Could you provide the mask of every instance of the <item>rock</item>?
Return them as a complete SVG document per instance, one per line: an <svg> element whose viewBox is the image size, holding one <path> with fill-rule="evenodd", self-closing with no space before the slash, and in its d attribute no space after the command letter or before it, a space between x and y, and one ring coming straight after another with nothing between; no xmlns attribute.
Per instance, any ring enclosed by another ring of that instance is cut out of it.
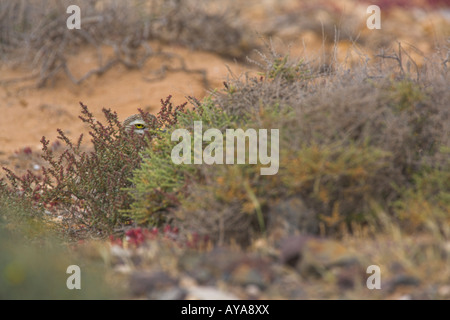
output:
<svg viewBox="0 0 450 320"><path fill-rule="evenodd" d="M135 296L145 296L150 298L155 296L153 292L159 292L163 291L167 292L177 287L178 281L172 278L164 272L158 271L154 272L144 271L136 271L131 274L129 282L129 286L131 293Z"/></svg>
<svg viewBox="0 0 450 320"><path fill-rule="evenodd" d="M209 283L212 279L214 275L212 270L205 264L205 260L203 256L192 252L188 252L181 256L178 262L178 268L189 275L196 280L199 284L205 284Z"/></svg>
<svg viewBox="0 0 450 320"><path fill-rule="evenodd" d="M355 281L359 281L359 283L364 283L365 277L367 277L367 274L363 274L362 269L359 264L353 264L344 268L339 268L336 273L336 284L341 291L354 289L357 286Z"/></svg>
<svg viewBox="0 0 450 320"><path fill-rule="evenodd" d="M187 290L182 289L182 288L175 287L159 292L152 292L152 293L149 297L149 299L162 300L184 300L188 293Z"/></svg>
<svg viewBox="0 0 450 320"><path fill-rule="evenodd" d="M450 301L450 285L444 285L440 287L439 286L438 293L441 299L449 299Z"/></svg>
<svg viewBox="0 0 450 320"><path fill-rule="evenodd" d="M316 276L320 277L327 271L334 268L347 268L351 266L360 266L359 259L344 246L336 241L310 236L299 235L286 238L281 245L281 254L280 258L281 262L295 268L305 277ZM358 275L363 270L359 267L354 270ZM342 285L348 280L342 279Z"/></svg>
<svg viewBox="0 0 450 320"><path fill-rule="evenodd" d="M204 286L196 286L188 288L187 287L188 294L187 299L208 300L238 300L240 299L236 296L230 293L225 292L214 287Z"/></svg>
<svg viewBox="0 0 450 320"><path fill-rule="evenodd" d="M319 264L327 268L338 266L349 266L354 264L358 262L357 258L354 254L350 253L348 249L337 241L315 238L309 238L305 246L303 264Z"/></svg>
<svg viewBox="0 0 450 320"><path fill-rule="evenodd" d="M273 278L273 273L270 267L272 260L267 257L261 257L256 254L246 254L228 249L217 248L210 252L201 254L193 252L187 253L180 258L178 264L178 268L184 271L198 283L202 285L214 285L220 280L244 287L250 285L254 285L262 289L270 283Z"/></svg>
<svg viewBox="0 0 450 320"><path fill-rule="evenodd" d="M245 291L247 295L248 295L250 299L257 299L261 292L260 288L256 285L252 284L245 286Z"/></svg>
<svg viewBox="0 0 450 320"><path fill-rule="evenodd" d="M234 284L242 286L247 286L252 285L256 286L261 289L263 289L267 287L273 278L273 274L269 266L271 262L265 259L255 257L253 258L247 258L237 262L233 269L232 269L229 281Z"/></svg>
<svg viewBox="0 0 450 320"><path fill-rule="evenodd" d="M234 265L245 256L243 253L221 248L215 248L213 251L201 254L194 252L187 252L179 259L178 266L179 269L184 271L196 280L199 284L206 285L211 285L215 283L215 281L220 279L225 280L229 278Z"/></svg>
<svg viewBox="0 0 450 320"><path fill-rule="evenodd" d="M420 285L420 280L417 278L413 276L405 274L401 274L395 276L391 279L385 284L386 286L387 292L391 293L397 290L399 287L404 286L409 286L416 287Z"/></svg>
<svg viewBox="0 0 450 320"><path fill-rule="evenodd" d="M319 229L319 222L314 212L306 206L303 200L298 197L294 197L296 198L284 199L271 207L268 211L267 231L269 229L271 238L276 241L282 238L302 233L303 234L317 234Z"/></svg>
<svg viewBox="0 0 450 320"><path fill-rule="evenodd" d="M301 261L303 253L303 249L309 237L303 236L293 236L284 239L281 244L281 254L280 258L282 263L290 266L295 268L297 264Z"/></svg>

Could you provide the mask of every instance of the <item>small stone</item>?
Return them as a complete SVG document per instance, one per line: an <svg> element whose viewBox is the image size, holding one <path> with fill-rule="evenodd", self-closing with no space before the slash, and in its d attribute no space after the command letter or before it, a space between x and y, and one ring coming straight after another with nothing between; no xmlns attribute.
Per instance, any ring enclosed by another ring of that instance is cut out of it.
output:
<svg viewBox="0 0 450 320"><path fill-rule="evenodd" d="M399 274L401 275L394 276L391 280L386 283L387 289L387 291L392 293L393 292L399 288L397 287L406 286L411 286L415 287L420 285L420 280L415 277L405 274Z"/></svg>
<svg viewBox="0 0 450 320"><path fill-rule="evenodd" d="M239 300L239 298L238 297L234 295L220 290L214 287L204 286L197 286L186 289L188 290L188 294L187 299L208 300Z"/></svg>
<svg viewBox="0 0 450 320"><path fill-rule="evenodd" d="M171 288L167 290L152 292L152 294L147 298L154 300L181 300L185 298L187 294L187 291L181 288L175 287L177 288Z"/></svg>
<svg viewBox="0 0 450 320"><path fill-rule="evenodd" d="M148 296L152 296L153 292L168 290L173 288L177 286L177 281L165 273L160 271L154 272L138 271L131 274L130 279L129 287L131 292L134 296L140 296L144 295Z"/></svg>
<svg viewBox="0 0 450 320"><path fill-rule="evenodd" d="M109 251L111 258L111 263L115 266L115 270L122 273L128 273L132 270L131 269L128 262L131 257L131 252L118 245L112 245Z"/></svg>
<svg viewBox="0 0 450 320"><path fill-rule="evenodd" d="M441 286L438 290L438 294L443 298L450 298L450 285L443 285L445 286Z"/></svg>
<svg viewBox="0 0 450 320"><path fill-rule="evenodd" d="M121 274L129 274L133 271L132 270L131 266L124 264L119 264L114 267L114 271Z"/></svg>
<svg viewBox="0 0 450 320"><path fill-rule="evenodd" d="M261 291L260 288L256 285L252 284L246 286L245 291L252 299L256 298L260 295Z"/></svg>
<svg viewBox="0 0 450 320"><path fill-rule="evenodd" d="M243 258L243 254L220 248L215 248L214 250L203 255L200 255L193 252L188 252L179 259L178 264L179 269L184 271L193 278L200 284L205 285L213 284L216 279L226 279L232 271L237 262Z"/></svg>
<svg viewBox="0 0 450 320"><path fill-rule="evenodd" d="M292 236L292 237L285 238L281 244L281 254L280 258L282 263L290 266L294 268L302 258L302 254L303 248L307 240L307 236Z"/></svg>
<svg viewBox="0 0 450 320"><path fill-rule="evenodd" d="M254 268L247 264L243 264L236 267L233 271L231 275L231 282L242 285L254 285L260 288L264 288L267 284L267 282L264 278L263 274L258 270Z"/></svg>

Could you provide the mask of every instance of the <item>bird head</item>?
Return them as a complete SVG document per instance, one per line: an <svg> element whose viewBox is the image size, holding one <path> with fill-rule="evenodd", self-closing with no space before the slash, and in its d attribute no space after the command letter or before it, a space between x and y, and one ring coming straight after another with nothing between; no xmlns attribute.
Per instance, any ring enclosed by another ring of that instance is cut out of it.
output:
<svg viewBox="0 0 450 320"><path fill-rule="evenodd" d="M141 114L136 114L131 116L124 120L123 124L123 128L124 126L126 132L130 133L131 132L142 135L149 131L149 129L156 129L157 124L157 120L155 116L149 114L147 119L144 120Z"/></svg>

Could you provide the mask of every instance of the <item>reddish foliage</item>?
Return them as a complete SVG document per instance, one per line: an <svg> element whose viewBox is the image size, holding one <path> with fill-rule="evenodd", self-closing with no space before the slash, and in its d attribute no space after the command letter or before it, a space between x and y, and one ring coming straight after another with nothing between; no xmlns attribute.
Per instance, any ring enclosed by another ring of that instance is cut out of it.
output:
<svg viewBox="0 0 450 320"><path fill-rule="evenodd" d="M178 114L180 113L184 113L186 112L185 108L187 104L187 101L182 104L175 107L173 105L171 101L170 101L172 97L170 94L166 99L167 100L161 100L161 106L162 106L158 114L158 118L159 122L165 126L171 126L177 123L178 121Z"/></svg>

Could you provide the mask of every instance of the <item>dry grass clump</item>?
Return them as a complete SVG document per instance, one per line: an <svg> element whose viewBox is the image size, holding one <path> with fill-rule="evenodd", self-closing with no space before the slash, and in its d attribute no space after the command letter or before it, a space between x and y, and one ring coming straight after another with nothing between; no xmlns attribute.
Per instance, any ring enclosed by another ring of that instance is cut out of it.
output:
<svg viewBox="0 0 450 320"><path fill-rule="evenodd" d="M3 35L0 44L0 48L7 53L7 60L19 63L31 64L34 71L32 75L26 78L36 78L38 87L45 86L49 80L54 81L56 76L63 73L73 82L78 84L95 74L100 75L119 62L129 68L139 68L151 54L151 48L144 42L149 39L149 34L145 30L144 20L138 16L138 11L128 4L113 2L107 2L100 6L94 2L73 1L67 2L54 0L52 1L39 1L31 3L24 1L5 1L0 8L0 12L9 18L2 20ZM68 57L77 52L80 46L90 45L96 48L98 67L77 78L68 64ZM66 23L69 16L65 11L69 5L78 5L81 9L81 29L68 30ZM105 57L102 50L103 45L114 48L114 57Z"/></svg>
<svg viewBox="0 0 450 320"><path fill-rule="evenodd" d="M252 50L258 47L257 41L254 40L255 36L250 30L249 26L240 17L238 9L229 4L224 6L223 2L215 0L211 0L206 2L190 1L163 1L164 10L158 32L155 36L162 40L169 42L176 42L186 46L192 49L203 50L213 52L225 57L243 61Z"/></svg>

